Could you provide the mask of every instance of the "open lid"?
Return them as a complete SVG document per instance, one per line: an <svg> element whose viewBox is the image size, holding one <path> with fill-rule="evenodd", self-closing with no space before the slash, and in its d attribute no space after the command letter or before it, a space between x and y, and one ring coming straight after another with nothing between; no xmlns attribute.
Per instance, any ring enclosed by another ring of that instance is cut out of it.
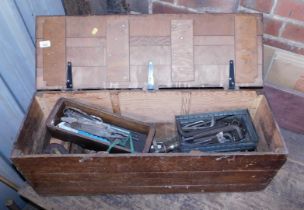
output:
<svg viewBox="0 0 304 210"><path fill-rule="evenodd" d="M157 87L227 87L229 82L229 62L233 59L236 86L243 87L250 87L262 86L262 17L257 14L164 14L160 15L122 15L77 17L69 16L45 16L37 18L36 42L37 50L37 89L41 90L50 89L66 89L67 71L68 62L72 63L73 89L134 88L142 88L147 85L148 77L148 63L152 63L154 79Z"/></svg>

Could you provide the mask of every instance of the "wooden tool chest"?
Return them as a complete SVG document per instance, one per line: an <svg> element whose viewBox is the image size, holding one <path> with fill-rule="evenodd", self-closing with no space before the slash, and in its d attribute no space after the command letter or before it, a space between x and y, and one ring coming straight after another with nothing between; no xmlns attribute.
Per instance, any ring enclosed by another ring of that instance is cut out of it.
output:
<svg viewBox="0 0 304 210"><path fill-rule="evenodd" d="M49 17L37 17L37 91L21 128L12 153L12 160L16 167L37 192L44 195L83 195L107 193L164 193L218 191L251 191L264 189L270 182L287 159L287 150L279 129L269 108L266 98L253 88L262 86L262 31L261 16L253 14L181 14L175 15L98 16L78 17L53 16ZM239 109L248 109L251 115L259 137L257 151L250 152L211 153L195 151L188 153L78 154L50 155L41 153L51 137L45 126L45 121L54 105L60 97L75 99L87 104L93 104L104 110L109 111L147 123L155 124L157 138L170 137L176 133L175 116L188 114ZM147 84L149 62L153 62L155 83L159 89L151 92L143 91ZM66 90L67 62L73 63L73 90ZM234 61L235 85L240 90L227 90L230 75L229 62Z"/></svg>

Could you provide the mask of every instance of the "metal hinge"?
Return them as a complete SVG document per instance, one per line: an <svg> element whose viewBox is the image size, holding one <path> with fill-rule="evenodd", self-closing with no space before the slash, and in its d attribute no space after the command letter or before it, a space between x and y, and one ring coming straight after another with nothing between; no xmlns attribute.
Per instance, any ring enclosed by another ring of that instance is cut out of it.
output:
<svg viewBox="0 0 304 210"><path fill-rule="evenodd" d="M155 90L155 86L154 71L154 66L152 61L149 61L148 66L148 77L147 90L149 91L153 91Z"/></svg>
<svg viewBox="0 0 304 210"><path fill-rule="evenodd" d="M73 89L73 83L72 68L72 64L73 63L69 62L67 64L67 69L66 84L66 88L69 89Z"/></svg>
<svg viewBox="0 0 304 210"><path fill-rule="evenodd" d="M235 75L234 66L234 62L235 61L231 60L229 62L229 88L227 89L231 90L235 90L236 89L235 84Z"/></svg>

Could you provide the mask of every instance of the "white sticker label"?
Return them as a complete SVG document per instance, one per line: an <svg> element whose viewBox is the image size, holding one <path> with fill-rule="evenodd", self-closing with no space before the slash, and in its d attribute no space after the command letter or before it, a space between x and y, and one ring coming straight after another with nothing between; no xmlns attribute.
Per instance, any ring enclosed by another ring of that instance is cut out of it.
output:
<svg viewBox="0 0 304 210"><path fill-rule="evenodd" d="M45 40L47 41L40 41L39 43L39 47L42 48L46 48L51 47L51 43L50 40Z"/></svg>

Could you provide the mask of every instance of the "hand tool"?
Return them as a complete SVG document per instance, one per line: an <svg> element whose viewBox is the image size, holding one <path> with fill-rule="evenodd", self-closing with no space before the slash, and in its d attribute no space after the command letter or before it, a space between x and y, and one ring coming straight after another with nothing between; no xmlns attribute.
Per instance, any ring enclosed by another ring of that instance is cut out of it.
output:
<svg viewBox="0 0 304 210"><path fill-rule="evenodd" d="M223 132L223 133L236 131L238 135L235 139L239 139L239 140L243 138L243 135L239 127L235 125L229 125L227 126L226 126L214 129L208 131L202 132L190 137L184 138L182 139L185 141L193 140L199 138L209 136L216 135L221 132Z"/></svg>
<svg viewBox="0 0 304 210"><path fill-rule="evenodd" d="M63 113L65 117L69 117L77 119L77 120L92 121L96 123L101 123L103 122L101 118L91 115L88 114L76 108L70 107L66 107L63 111Z"/></svg>
<svg viewBox="0 0 304 210"><path fill-rule="evenodd" d="M71 128L66 122L62 122L57 125L58 127L74 133L76 133L87 137L92 138L94 139L102 142L108 144L110 143L110 141L104 138L97 136L91 134L84 131L79 130Z"/></svg>
<svg viewBox="0 0 304 210"><path fill-rule="evenodd" d="M150 91L154 91L155 89L154 73L154 69L153 62L151 61L149 61L148 66L148 79L147 90Z"/></svg>
<svg viewBox="0 0 304 210"><path fill-rule="evenodd" d="M205 151L234 151L242 149L242 148L251 150L256 147L256 142L257 136L250 120L250 116L248 110L235 110L237 111L208 113L204 114L187 115L183 116L176 116L176 123L179 136L180 145L179 148L182 151L200 150ZM252 142L250 138L253 138Z"/></svg>
<svg viewBox="0 0 304 210"><path fill-rule="evenodd" d="M61 117L61 121L57 126L68 131L79 134L83 136L88 137L92 139L97 140L106 144L109 145L108 152L110 152L113 147L117 145L125 147L129 146L132 154L134 152L134 148L132 135L130 131L122 128L105 123L102 119L93 115L90 115L76 108L70 107L66 107L63 111L63 116ZM134 135L134 140L138 142L138 135Z"/></svg>
<svg viewBox="0 0 304 210"><path fill-rule="evenodd" d="M213 116L211 119L212 120L201 120L190 123L187 124L182 126L182 130L186 131L189 130L195 130L207 128L213 127L215 124L215 120Z"/></svg>
<svg viewBox="0 0 304 210"><path fill-rule="evenodd" d="M177 138L178 137L173 137L170 139L155 139L154 138L153 143L150 148L150 152L153 153L165 153L173 151L179 147L179 142Z"/></svg>

